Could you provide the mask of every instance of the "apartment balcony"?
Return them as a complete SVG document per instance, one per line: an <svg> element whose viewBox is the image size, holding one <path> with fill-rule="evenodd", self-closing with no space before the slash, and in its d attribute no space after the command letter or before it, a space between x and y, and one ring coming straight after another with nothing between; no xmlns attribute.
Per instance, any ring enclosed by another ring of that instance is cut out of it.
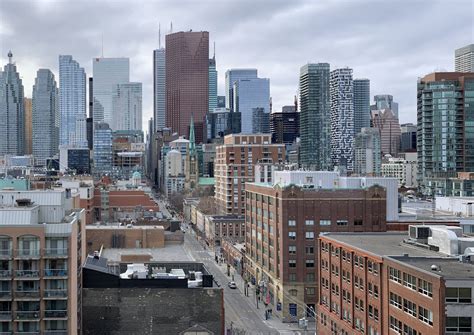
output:
<svg viewBox="0 0 474 335"><path fill-rule="evenodd" d="M44 272L44 277L48 277L46 278L53 277L55 278L60 277L67 277L68 275L68 270L66 269L45 269Z"/></svg>
<svg viewBox="0 0 474 335"><path fill-rule="evenodd" d="M7 301L12 300L12 294L11 290L1 290L0 293L0 301Z"/></svg>
<svg viewBox="0 0 474 335"><path fill-rule="evenodd" d="M68 334L67 330L45 330L44 332L43 330L43 335L68 335ZM1 332L0 334L1 335Z"/></svg>
<svg viewBox="0 0 474 335"><path fill-rule="evenodd" d="M0 321L11 321L12 319L12 311L0 311Z"/></svg>
<svg viewBox="0 0 474 335"><path fill-rule="evenodd" d="M23 331L19 330L15 332L15 334L28 335L41 335L41 332L39 331Z"/></svg>
<svg viewBox="0 0 474 335"><path fill-rule="evenodd" d="M28 300L36 300L40 298L40 291L38 290L17 290L19 291L15 291L15 299Z"/></svg>
<svg viewBox="0 0 474 335"><path fill-rule="evenodd" d="M15 258L18 259L40 259L40 253L39 249L17 249L15 254Z"/></svg>
<svg viewBox="0 0 474 335"><path fill-rule="evenodd" d="M68 248L47 248L46 250L45 248L44 258L67 258L68 256Z"/></svg>
<svg viewBox="0 0 474 335"><path fill-rule="evenodd" d="M12 271L10 270L0 270L0 280L10 280L12 276Z"/></svg>
<svg viewBox="0 0 474 335"><path fill-rule="evenodd" d="M15 317L15 321L39 321L40 319L40 311L17 311L14 313Z"/></svg>
<svg viewBox="0 0 474 335"><path fill-rule="evenodd" d="M7 259L11 259L12 257L12 250L10 249L0 249L0 259L2 260Z"/></svg>
<svg viewBox="0 0 474 335"><path fill-rule="evenodd" d="M64 299L68 297L68 293L66 289L46 289L44 292L44 299Z"/></svg>
<svg viewBox="0 0 474 335"><path fill-rule="evenodd" d="M15 280L30 280L35 279L39 280L40 275L40 271L38 270L16 270L15 273Z"/></svg>
<svg viewBox="0 0 474 335"><path fill-rule="evenodd" d="M8 331L0 331L0 335L12 335L13 333L14 332Z"/></svg>
<svg viewBox="0 0 474 335"><path fill-rule="evenodd" d="M67 319L67 310L46 310L44 313L44 318L50 320L54 320L61 319L59 320Z"/></svg>

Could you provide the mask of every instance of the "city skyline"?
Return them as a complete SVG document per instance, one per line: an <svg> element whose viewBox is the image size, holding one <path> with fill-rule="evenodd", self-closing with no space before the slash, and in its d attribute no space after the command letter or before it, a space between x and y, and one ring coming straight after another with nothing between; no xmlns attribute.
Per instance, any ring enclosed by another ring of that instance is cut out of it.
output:
<svg viewBox="0 0 474 335"><path fill-rule="evenodd" d="M25 96L30 97L36 72L40 68L50 68L58 78L58 54L71 54L85 69L88 76L92 75L92 58L101 55L103 42L104 57L130 57L131 78L138 82L143 82L143 128L146 129L146 122L153 114L153 50L158 48L158 21L162 26L162 40L169 31L169 22L173 21L174 31L210 31L210 43L216 42L216 58L219 75L218 94L224 96L225 70L233 68L258 68L260 78L270 78L273 109L280 110L282 106L290 104L298 89L299 68L306 63L329 62L332 69L348 66L354 69L354 78L367 78L371 80L371 98L377 94L391 94L400 105L400 123L416 122L416 100L412 93L416 88L417 78L435 70L454 71L454 50L473 42L472 7L470 1L458 1L456 7L445 1L430 2L422 1L413 4L400 1L389 3L359 2L355 3L335 2L316 4L300 1L295 4L278 1L269 5L265 2L222 3L206 2L203 6L192 3L188 4L190 14L181 15L181 8L168 2L145 3L130 8L125 1L101 2L93 5L82 1L73 4L63 1L18 2L4 1L0 6L0 12L10 13L21 12L25 20L13 20L15 15L3 15L0 27L0 62L6 64L8 50L12 49L25 89ZM375 30L373 23L367 24L367 19L376 20L381 12L392 13L383 19ZM40 31L55 31L54 43L46 43L47 39L36 36L48 36ZM120 17L127 17L125 24L118 26L108 24ZM228 26L228 20L238 15L239 27ZM435 17L443 18L434 29L429 23ZM343 21L341 16L354 11L358 13ZM264 11L266 19L263 25L260 19ZM406 34L416 27L417 34ZM325 32L314 37L314 31ZM52 9L47 19L43 14ZM391 29L395 23L400 29ZM102 20L106 12L108 19Z"/></svg>

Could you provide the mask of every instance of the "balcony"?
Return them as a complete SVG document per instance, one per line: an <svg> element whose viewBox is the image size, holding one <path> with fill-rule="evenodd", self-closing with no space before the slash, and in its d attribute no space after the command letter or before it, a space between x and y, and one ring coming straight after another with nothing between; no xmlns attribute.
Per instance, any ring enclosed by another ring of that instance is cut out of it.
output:
<svg viewBox="0 0 474 335"><path fill-rule="evenodd" d="M17 249L15 258L24 259L38 259L40 258L40 254L39 249Z"/></svg>
<svg viewBox="0 0 474 335"><path fill-rule="evenodd" d="M68 334L67 330L46 330L42 333L45 335L68 335ZM0 334L1 335L1 332Z"/></svg>
<svg viewBox="0 0 474 335"><path fill-rule="evenodd" d="M68 297L68 293L66 289L46 289L44 292L44 298L51 298L55 299L60 298L66 298Z"/></svg>
<svg viewBox="0 0 474 335"><path fill-rule="evenodd" d="M68 270L66 269L45 269L44 272L44 276L47 277L67 277L68 275Z"/></svg>
<svg viewBox="0 0 474 335"><path fill-rule="evenodd" d="M16 311L15 314L15 320L30 320L35 321L40 319L40 311Z"/></svg>
<svg viewBox="0 0 474 335"><path fill-rule="evenodd" d="M0 321L11 321L12 319L12 311L0 311Z"/></svg>
<svg viewBox="0 0 474 335"><path fill-rule="evenodd" d="M41 334L40 331L28 331L18 330L14 333L16 334L29 335L39 335Z"/></svg>
<svg viewBox="0 0 474 335"><path fill-rule="evenodd" d="M10 249L0 249L0 259L11 259L12 257L12 250Z"/></svg>
<svg viewBox="0 0 474 335"><path fill-rule="evenodd" d="M31 280L32 278L36 278L39 279L40 273L40 271L38 270L16 270L15 273L15 279L20 278L24 279L23 278Z"/></svg>
<svg viewBox="0 0 474 335"><path fill-rule="evenodd" d="M14 332L8 331L0 331L0 335L12 335L13 333Z"/></svg>
<svg viewBox="0 0 474 335"><path fill-rule="evenodd" d="M67 258L68 256L68 248L48 248L46 249L45 250L44 257L47 258Z"/></svg>
<svg viewBox="0 0 474 335"><path fill-rule="evenodd" d="M67 318L67 310L46 310L44 313L44 317L48 319L63 319Z"/></svg>
<svg viewBox="0 0 474 335"><path fill-rule="evenodd" d="M17 290L19 291L15 291L15 298L20 299L28 299L26 300L33 299L39 299L40 297L40 291L38 290Z"/></svg>
<svg viewBox="0 0 474 335"><path fill-rule="evenodd" d="M0 280L11 279L12 273L12 271L10 270L0 270Z"/></svg>
<svg viewBox="0 0 474 335"><path fill-rule="evenodd" d="M11 290L3 290L1 291L0 292L0 300L11 300L12 298L12 294Z"/></svg>

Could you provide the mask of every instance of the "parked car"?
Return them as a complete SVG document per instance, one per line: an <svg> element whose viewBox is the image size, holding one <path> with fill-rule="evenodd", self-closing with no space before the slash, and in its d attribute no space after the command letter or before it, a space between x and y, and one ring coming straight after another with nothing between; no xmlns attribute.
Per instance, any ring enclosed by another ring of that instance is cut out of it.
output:
<svg viewBox="0 0 474 335"><path fill-rule="evenodd" d="M228 287L231 289L236 289L237 287L236 283L233 281L232 281L228 283Z"/></svg>

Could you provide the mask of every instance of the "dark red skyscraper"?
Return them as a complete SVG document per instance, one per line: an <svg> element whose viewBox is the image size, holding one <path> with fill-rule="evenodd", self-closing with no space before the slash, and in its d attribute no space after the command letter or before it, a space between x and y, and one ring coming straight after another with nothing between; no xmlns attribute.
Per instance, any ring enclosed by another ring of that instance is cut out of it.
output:
<svg viewBox="0 0 474 335"><path fill-rule="evenodd" d="M193 114L196 134L196 143L201 143L203 139L203 124L205 116L208 110L209 88L209 32L191 32L177 32L166 36L166 126L176 132L189 138L189 129L191 118Z"/></svg>

